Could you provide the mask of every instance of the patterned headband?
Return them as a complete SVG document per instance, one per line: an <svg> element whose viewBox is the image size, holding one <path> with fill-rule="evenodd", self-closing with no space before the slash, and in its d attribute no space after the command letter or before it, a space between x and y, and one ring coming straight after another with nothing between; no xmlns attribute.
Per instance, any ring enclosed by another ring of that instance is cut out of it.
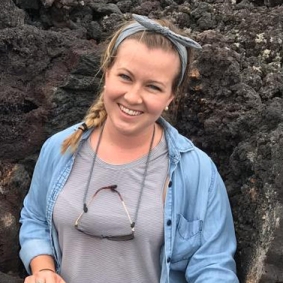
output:
<svg viewBox="0 0 283 283"><path fill-rule="evenodd" d="M153 31L162 35L170 40L175 46L180 58L181 62L181 77L178 86L180 85L183 79L185 72L187 64L187 52L186 47L189 47L197 49L201 49L201 46L196 42L190 38L183 36L172 31L167 27L165 27L154 21L145 16L134 14L132 15L136 22L129 25L122 30L115 43L114 50L116 50L123 40L127 38L127 37L140 31L144 31L146 30Z"/></svg>

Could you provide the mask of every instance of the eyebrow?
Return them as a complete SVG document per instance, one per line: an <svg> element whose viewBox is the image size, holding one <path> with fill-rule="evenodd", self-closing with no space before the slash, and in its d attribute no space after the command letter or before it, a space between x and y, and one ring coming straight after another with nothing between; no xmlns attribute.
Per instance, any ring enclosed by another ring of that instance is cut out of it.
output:
<svg viewBox="0 0 283 283"><path fill-rule="evenodd" d="M134 77L134 75L131 71L124 67L121 67L117 68L117 71L125 71L129 73L130 75ZM166 86L166 84L160 81L150 80L149 79L148 83L155 83L160 85L164 87Z"/></svg>

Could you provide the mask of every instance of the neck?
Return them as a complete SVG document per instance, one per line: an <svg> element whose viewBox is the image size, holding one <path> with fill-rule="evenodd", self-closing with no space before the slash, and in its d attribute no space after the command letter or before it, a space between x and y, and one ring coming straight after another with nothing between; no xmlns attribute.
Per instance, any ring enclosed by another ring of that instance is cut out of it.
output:
<svg viewBox="0 0 283 283"><path fill-rule="evenodd" d="M106 121L104 128L103 136L104 142L106 142L118 148L130 150L132 149L136 149L141 147L145 147L148 148L148 146L151 140L153 133L154 127L157 127L154 124L150 126L146 129L140 133L134 134L125 133L118 131L113 127Z"/></svg>
<svg viewBox="0 0 283 283"><path fill-rule="evenodd" d="M142 133L138 135L127 135L122 133L118 133L111 127L105 123L103 132L101 142L99 146L98 155L101 159L112 164L123 164L134 160L148 154L149 149L150 145L153 135L154 127L155 131L152 147L153 148L158 144L162 136L162 128L158 124L152 125L146 130ZM94 151L96 149L97 143L102 129L98 129L94 131L91 137L91 145Z"/></svg>

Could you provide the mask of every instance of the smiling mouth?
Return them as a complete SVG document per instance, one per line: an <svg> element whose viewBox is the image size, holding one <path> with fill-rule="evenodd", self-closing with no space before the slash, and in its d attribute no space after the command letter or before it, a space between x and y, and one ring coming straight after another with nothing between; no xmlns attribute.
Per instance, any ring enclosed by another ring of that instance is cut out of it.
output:
<svg viewBox="0 0 283 283"><path fill-rule="evenodd" d="M123 112L131 116L137 116L142 114L144 112L129 109L119 104L119 106L122 112Z"/></svg>

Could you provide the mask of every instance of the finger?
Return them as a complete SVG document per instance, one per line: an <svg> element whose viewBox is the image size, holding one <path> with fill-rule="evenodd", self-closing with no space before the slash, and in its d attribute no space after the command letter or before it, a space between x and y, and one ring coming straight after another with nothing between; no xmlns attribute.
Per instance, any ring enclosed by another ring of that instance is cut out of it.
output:
<svg viewBox="0 0 283 283"><path fill-rule="evenodd" d="M35 277L33 276L35 275L29 275L31 276L27 276L24 281L24 283L35 283L36 281Z"/></svg>

